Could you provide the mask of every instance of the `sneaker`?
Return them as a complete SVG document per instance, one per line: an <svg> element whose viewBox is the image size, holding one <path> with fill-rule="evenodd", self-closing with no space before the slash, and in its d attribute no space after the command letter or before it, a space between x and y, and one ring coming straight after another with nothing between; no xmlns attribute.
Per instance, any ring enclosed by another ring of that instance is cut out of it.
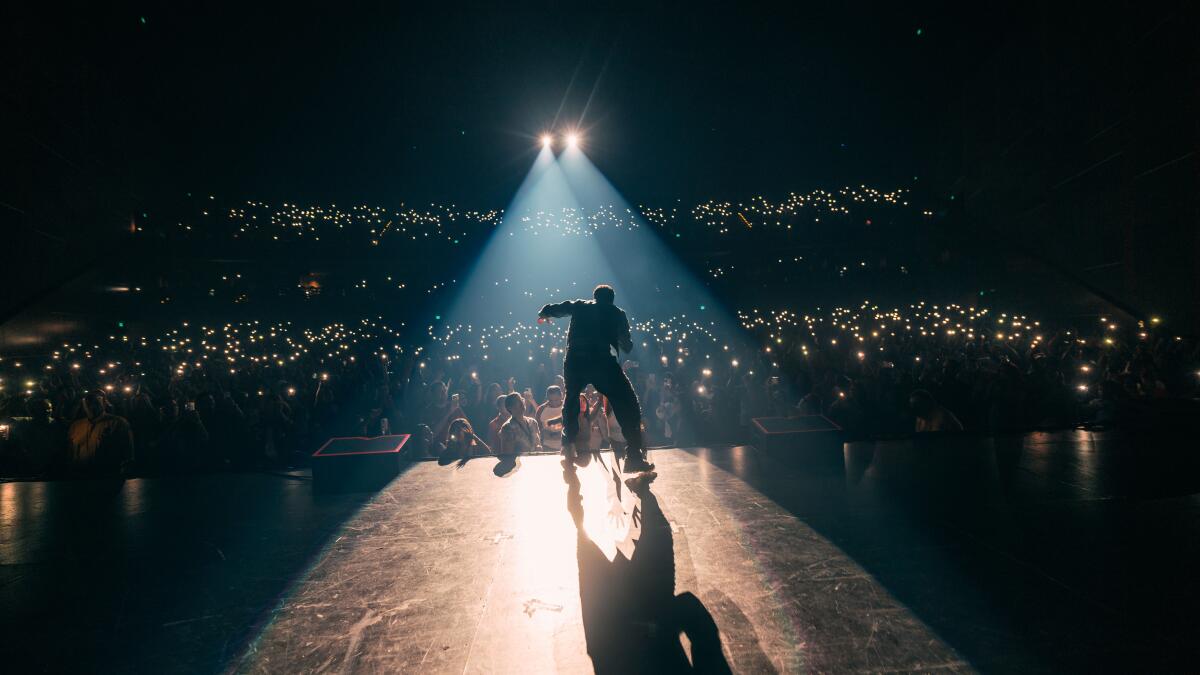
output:
<svg viewBox="0 0 1200 675"><path fill-rule="evenodd" d="M644 452L637 452L630 449L627 454L623 464L622 471L625 473L649 472L654 470L655 465L646 460Z"/></svg>
<svg viewBox="0 0 1200 675"><path fill-rule="evenodd" d="M658 474L653 471L644 471L625 479L624 483L630 491L639 496L644 496L645 491L649 489L650 483L654 481Z"/></svg>

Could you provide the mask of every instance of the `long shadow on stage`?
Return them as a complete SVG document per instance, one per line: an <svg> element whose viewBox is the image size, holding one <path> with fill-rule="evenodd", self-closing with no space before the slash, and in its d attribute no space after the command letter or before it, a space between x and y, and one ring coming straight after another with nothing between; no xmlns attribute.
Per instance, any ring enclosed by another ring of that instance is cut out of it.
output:
<svg viewBox="0 0 1200 675"><path fill-rule="evenodd" d="M587 650L597 673L729 673L730 669L722 651L719 629L708 610L694 594L687 592L676 595L674 545L671 529L647 481L639 482L634 491L640 500L631 517L640 521L641 531L632 556L628 559L618 553L611 562L585 531L580 481L573 468L564 468L564 479L567 484L567 507L576 527L581 610ZM690 658L681 641L682 635L690 646Z"/></svg>
<svg viewBox="0 0 1200 675"><path fill-rule="evenodd" d="M1067 432L994 438L961 437L929 440L847 444L844 465L834 470L795 466L750 447L721 450L694 448L687 451L745 482L841 549L968 662L984 671L1082 672L1191 669L1200 652L1190 634L1195 610L1200 610L1200 586L1192 581L1200 556L1200 504L1193 495L1200 489L1200 461L1178 437L1149 438Z"/></svg>

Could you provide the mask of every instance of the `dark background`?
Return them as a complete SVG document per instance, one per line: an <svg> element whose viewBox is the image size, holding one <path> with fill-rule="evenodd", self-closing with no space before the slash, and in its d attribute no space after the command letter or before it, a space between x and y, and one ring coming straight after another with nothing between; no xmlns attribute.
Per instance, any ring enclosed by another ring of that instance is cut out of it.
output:
<svg viewBox="0 0 1200 675"><path fill-rule="evenodd" d="M528 168L541 131L580 127L589 156L635 205L772 195L848 184L914 188L980 256L1042 259L1134 313L1164 313L1195 329L1200 295L1198 50L1193 12L1186 3L1057 3L1053 6L912 3L887 7L864 4L763 6L680 3L653 5L427 5L411 8L392 3L191 8L144 4L81 11L65 7L9 12L2 23L6 67L0 70L1 221L9 254L4 257L2 319L100 260L120 260L120 237L132 224L171 221L188 193L299 203L444 203L502 209Z"/></svg>

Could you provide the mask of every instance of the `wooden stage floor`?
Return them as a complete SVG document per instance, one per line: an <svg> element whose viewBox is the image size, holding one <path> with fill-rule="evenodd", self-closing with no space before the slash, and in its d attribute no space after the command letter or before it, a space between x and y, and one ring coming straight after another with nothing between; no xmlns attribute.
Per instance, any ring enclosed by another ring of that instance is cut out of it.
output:
<svg viewBox="0 0 1200 675"><path fill-rule="evenodd" d="M568 472L554 456L525 457L500 477L494 459L475 459L460 467L416 462L378 494L314 495L308 480L265 473L138 479L108 486L80 483L0 483L0 613L5 637L0 660L31 670L117 672L676 672L1080 671L1184 668L1199 656L1190 628L1200 595L1195 578L1200 520L1195 462L1163 459L1181 454L1136 447L1136 440L1078 432L1007 438L848 444L844 467L819 469L791 466L750 447L653 450L659 476L647 489L631 490L612 477L611 454Z"/></svg>

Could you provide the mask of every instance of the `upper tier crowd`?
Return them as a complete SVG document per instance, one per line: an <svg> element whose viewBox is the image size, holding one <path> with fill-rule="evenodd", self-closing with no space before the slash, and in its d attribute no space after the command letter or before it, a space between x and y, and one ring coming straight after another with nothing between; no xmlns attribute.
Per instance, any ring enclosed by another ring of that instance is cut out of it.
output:
<svg viewBox="0 0 1200 675"><path fill-rule="evenodd" d="M627 230L650 226L670 242L687 243L694 238L728 242L740 234L760 238L771 234L792 235L811 225L832 224L872 227L893 219L932 218L934 212L910 206L907 188L881 189L861 185L801 193L791 192L776 200L759 195L744 201L708 200L688 206L679 200L669 206L619 205L512 212L497 209L477 210L452 204L350 205L322 205L274 204L253 200L226 205L214 196L189 196L189 206L181 210L187 215L167 220L151 219L148 214L131 224L131 232L156 233L191 240L211 240L225 245L238 242L246 244L292 242L316 244L326 247L342 244L354 246L454 246L488 238L500 226L513 233L554 234L569 236L590 236L608 229Z"/></svg>

